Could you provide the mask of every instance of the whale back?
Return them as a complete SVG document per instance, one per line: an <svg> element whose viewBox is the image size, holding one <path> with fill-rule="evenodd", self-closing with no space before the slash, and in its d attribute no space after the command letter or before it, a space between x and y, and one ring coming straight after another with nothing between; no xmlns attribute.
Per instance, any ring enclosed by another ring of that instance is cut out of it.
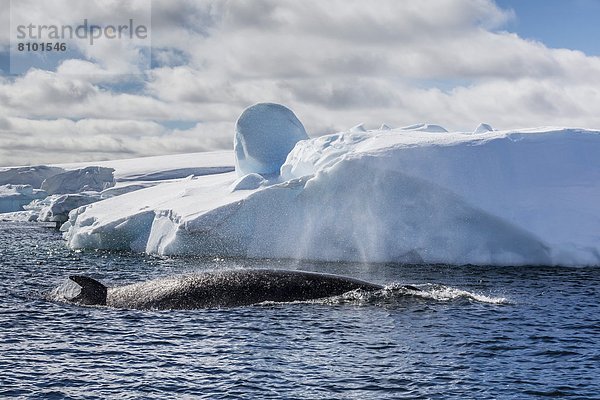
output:
<svg viewBox="0 0 600 400"><path fill-rule="evenodd" d="M381 286L350 278L310 272L259 269L257 270L236 270L207 272L160 279L109 289L107 305L119 308L152 309L188 309L222 307L232 307L255 304L267 301L279 302L302 301L340 295L349 291L360 289L369 291L381 289Z"/></svg>
<svg viewBox="0 0 600 400"><path fill-rule="evenodd" d="M107 288L101 283L89 277L76 275L73 275L68 278L78 284L81 288L81 292L76 296L70 300L74 302L85 305L106 305L107 295Z"/></svg>

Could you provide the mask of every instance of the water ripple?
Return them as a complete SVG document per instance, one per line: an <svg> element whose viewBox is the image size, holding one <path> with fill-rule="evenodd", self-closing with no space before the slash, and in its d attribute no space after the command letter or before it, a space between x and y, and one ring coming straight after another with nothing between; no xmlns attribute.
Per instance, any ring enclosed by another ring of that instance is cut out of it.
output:
<svg viewBox="0 0 600 400"><path fill-rule="evenodd" d="M199 398L390 399L473 398L483 399L560 398L596 398L600 390L600 335L599 268L513 267L370 265L351 263L316 263L274 260L242 260L151 257L126 253L68 251L56 231L31 224L0 224L3 243L0 248L0 398L99 398ZM62 283L69 274L92 274L116 285L189 271L241 267L287 268L343 274L387 285L383 291L373 293L355 292L324 300L286 304L271 303L233 309L180 311L142 311L78 306L45 300L45 295Z"/></svg>

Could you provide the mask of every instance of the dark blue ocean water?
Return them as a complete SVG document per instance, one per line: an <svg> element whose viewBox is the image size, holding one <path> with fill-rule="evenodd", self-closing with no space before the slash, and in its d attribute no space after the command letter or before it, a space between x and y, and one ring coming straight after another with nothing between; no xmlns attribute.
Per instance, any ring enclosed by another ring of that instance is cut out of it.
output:
<svg viewBox="0 0 600 400"><path fill-rule="evenodd" d="M205 259L171 259L121 253L68 251L56 230L33 224L0 223L0 398L258 398L329 399L468 398L485 399L572 398L585 399L600 398L600 268L426 266ZM139 311L84 307L48 300L46 296L72 273L88 274L112 286L191 271L243 267L289 268L343 274L383 284L419 284L427 295L392 298L345 298L313 303L259 305L239 308L185 311Z"/></svg>

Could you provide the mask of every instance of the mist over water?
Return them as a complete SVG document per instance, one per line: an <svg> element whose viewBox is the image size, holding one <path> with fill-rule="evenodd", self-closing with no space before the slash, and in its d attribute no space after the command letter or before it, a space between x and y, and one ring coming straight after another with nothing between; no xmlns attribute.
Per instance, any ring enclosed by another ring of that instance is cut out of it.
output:
<svg viewBox="0 0 600 400"><path fill-rule="evenodd" d="M326 263L280 260L165 258L124 253L68 251L58 233L41 225L0 223L0 397L49 398L166 398L181 397L216 398L495 398L596 398L600 392L600 292L600 268L432 266L388 264ZM288 304L264 304L239 308L184 311L142 311L78 306L48 299L48 294L64 283L69 274L91 275L111 287L159 277L204 270L247 267L286 268L341 274L384 285L386 289L372 293L351 292L334 298ZM407 289L404 285L412 285L421 290Z"/></svg>

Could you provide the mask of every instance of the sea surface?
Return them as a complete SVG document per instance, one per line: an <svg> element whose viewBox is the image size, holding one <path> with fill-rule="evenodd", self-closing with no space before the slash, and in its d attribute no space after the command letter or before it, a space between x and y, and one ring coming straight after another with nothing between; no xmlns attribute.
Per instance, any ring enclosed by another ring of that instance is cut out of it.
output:
<svg viewBox="0 0 600 400"><path fill-rule="evenodd" d="M600 268L522 267L477 267L473 266L325 263L273 260L165 258L136 254L92 251L76 252L67 249L58 232L42 225L23 223L0 223L0 398L108 398L131 399L155 398L266 399L512 399L549 398L600 399ZM79 306L53 300L52 294L72 273L92 276L111 286L193 271L247 267L293 269L342 274L386 285L389 289L373 295L353 294L319 301L282 304L264 304L237 308L184 311L143 311ZM399 294L393 288L407 283L421 288L420 294Z"/></svg>

